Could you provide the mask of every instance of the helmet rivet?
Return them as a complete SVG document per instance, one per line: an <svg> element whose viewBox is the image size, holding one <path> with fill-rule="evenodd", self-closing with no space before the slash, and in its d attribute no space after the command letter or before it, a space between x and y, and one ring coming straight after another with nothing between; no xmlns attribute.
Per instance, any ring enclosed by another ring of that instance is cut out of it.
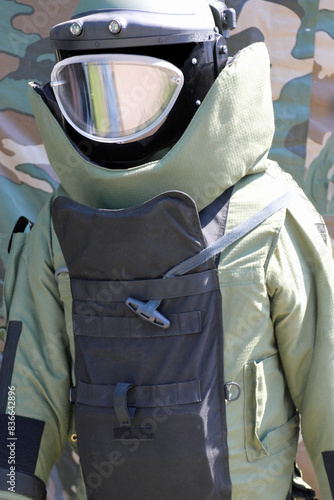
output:
<svg viewBox="0 0 334 500"><path fill-rule="evenodd" d="M109 24L109 31L114 35L115 35L119 34L122 28L121 24L116 20L112 20Z"/></svg>
<svg viewBox="0 0 334 500"><path fill-rule="evenodd" d="M83 29L82 25L80 23L76 22L75 22L70 25L70 30L73 36L78 36L82 33Z"/></svg>
<svg viewBox="0 0 334 500"><path fill-rule="evenodd" d="M195 102L196 106L200 106L201 105L201 101L200 100L196 100L196 104Z"/></svg>
<svg viewBox="0 0 334 500"><path fill-rule="evenodd" d="M192 62L193 65L196 65L197 63L197 59L195 58L193 58L191 62Z"/></svg>

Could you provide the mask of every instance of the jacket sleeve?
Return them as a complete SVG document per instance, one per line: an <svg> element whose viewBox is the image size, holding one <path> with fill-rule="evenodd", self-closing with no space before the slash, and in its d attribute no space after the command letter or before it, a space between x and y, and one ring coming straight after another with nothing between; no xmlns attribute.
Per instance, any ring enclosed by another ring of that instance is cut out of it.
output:
<svg viewBox="0 0 334 500"><path fill-rule="evenodd" d="M27 498L42 500L46 498L46 483L52 467L59 457L67 438L71 408L69 401L70 375L70 356L62 305L54 275L52 252L49 207L45 207L30 234L18 234L14 237L6 274L4 292L5 323L2 329L5 336L5 347L0 379L0 498L17 500Z"/></svg>
<svg viewBox="0 0 334 500"><path fill-rule="evenodd" d="M268 266L267 281L268 290L271 301L271 311L279 353L290 393L294 402L301 415L301 428L305 445L314 467L322 497L327 500L334 498L334 315L334 269L328 234L326 244L323 237L326 233L323 221L306 199L299 196L288 209L285 224L281 231L277 245Z"/></svg>

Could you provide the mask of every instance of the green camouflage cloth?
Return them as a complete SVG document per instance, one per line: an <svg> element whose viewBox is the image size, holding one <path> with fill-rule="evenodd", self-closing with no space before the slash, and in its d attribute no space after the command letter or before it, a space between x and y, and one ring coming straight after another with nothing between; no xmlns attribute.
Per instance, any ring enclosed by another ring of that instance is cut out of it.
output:
<svg viewBox="0 0 334 500"><path fill-rule="evenodd" d="M276 119L276 131L270 156L295 178L325 219L332 238L334 238L334 60L334 0L226 0L227 5L237 10L238 28L232 32L228 44L231 56L242 47L260 39L267 44L271 58L273 100ZM8 240L17 219L21 214L34 221L40 209L57 185L57 179L48 162L32 112L28 98L27 83L33 79L41 83L49 81L54 60L48 38L50 28L57 23L70 18L79 0L1 0L0 35L0 205L1 216L0 231L0 322L2 287L6 267ZM75 478L79 472L68 450L59 466L55 469L48 486L48 500L67 500L75 497Z"/></svg>
<svg viewBox="0 0 334 500"><path fill-rule="evenodd" d="M19 216L23 215L34 222L37 214L57 185L57 179L48 162L33 115L28 96L27 87L29 81L46 82L50 80L50 75L54 62L54 58L48 38L51 26L71 16L78 0L5 0L1 3L0 34L0 177L0 212L2 216L0 226L0 295L2 295L2 286L7 258L8 239Z"/></svg>
<svg viewBox="0 0 334 500"><path fill-rule="evenodd" d="M304 190L326 221L332 240L334 236L334 175L334 50L334 0L226 0L227 5L235 9L238 17L237 29L233 31L229 43L230 54L235 53L238 49L255 41L265 41L271 57L273 98L276 121L276 131L270 157L279 162L280 166L290 173Z"/></svg>
<svg viewBox="0 0 334 500"><path fill-rule="evenodd" d="M49 32L52 26L71 16L78 2L77 0L2 0L0 7L1 14L0 23L0 178L0 296L2 296L2 288L7 258L7 250L9 238L17 219L22 215L34 222L39 211L59 183L49 163L33 115L27 91L28 82L32 80L44 83L50 80L50 73L55 61L49 42ZM61 460L53 470L48 483L48 500L68 500L76 498L78 467L78 457L67 447Z"/></svg>

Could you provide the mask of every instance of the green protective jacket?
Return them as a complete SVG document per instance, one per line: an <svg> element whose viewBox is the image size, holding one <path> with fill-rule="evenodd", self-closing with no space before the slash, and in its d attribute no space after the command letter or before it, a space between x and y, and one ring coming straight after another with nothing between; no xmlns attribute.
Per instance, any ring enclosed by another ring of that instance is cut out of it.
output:
<svg viewBox="0 0 334 500"><path fill-rule="evenodd" d="M62 272L57 283L54 271L66 266L51 220L51 203L59 194L95 208L122 208L137 205L163 192L171 190L183 191L194 199L199 211L211 203L221 192L234 185L226 228L227 232L285 192L293 189L297 193L289 204L221 254L218 269L223 308L225 363L225 380L236 382L241 388L240 399L226 403L230 473L233 500L271 499L285 500L291 484L298 439L300 413L302 435L316 473L323 500L333 499L334 452L334 272L330 242L321 218L292 179L268 158L274 127L270 82L270 66L266 47L261 43L257 43L239 52L219 76L180 140L162 159L126 170L108 170L86 160L72 145L34 87L30 88L31 100L50 161L61 182L57 191L41 212L31 232L14 235L6 277L4 294L5 322L2 331L9 345L12 336L14 345L4 356L8 372L13 375L6 382L15 394L15 415L23 430L20 434L28 457L31 449L29 469L22 477L17 470L15 494L2 484L1 499L22 500L20 485L28 477L40 492L66 443L75 433L73 407L69 401L70 387L74 385L74 344L71 311L71 294L68 274ZM20 321L22 325L20 336L15 329ZM6 412L12 413L8 400ZM11 321L14 329L7 329Z"/></svg>

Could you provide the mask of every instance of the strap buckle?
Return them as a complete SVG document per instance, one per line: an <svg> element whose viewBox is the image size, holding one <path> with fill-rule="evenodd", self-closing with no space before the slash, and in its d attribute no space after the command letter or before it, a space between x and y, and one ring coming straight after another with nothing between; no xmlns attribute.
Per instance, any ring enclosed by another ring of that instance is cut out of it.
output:
<svg viewBox="0 0 334 500"><path fill-rule="evenodd" d="M138 316L144 320L155 325L164 329L169 328L171 322L156 309L160 303L160 301L151 301L145 302L129 297L125 302L128 307Z"/></svg>

